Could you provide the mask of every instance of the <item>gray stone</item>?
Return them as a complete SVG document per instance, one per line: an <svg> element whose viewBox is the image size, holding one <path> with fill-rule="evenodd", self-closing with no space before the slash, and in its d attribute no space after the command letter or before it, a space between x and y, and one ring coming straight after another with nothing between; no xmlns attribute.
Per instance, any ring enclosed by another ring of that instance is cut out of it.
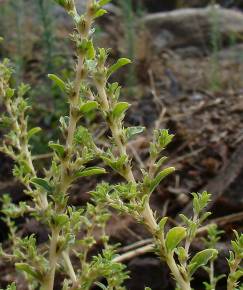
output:
<svg viewBox="0 0 243 290"><path fill-rule="evenodd" d="M224 42L228 40L230 43L230 39L234 35L236 41L240 42L243 31L243 16L242 12L221 8L218 6L209 6L211 7L195 9L194 8L186 9L180 9L175 11L149 14L144 17L141 21L147 31L151 46L155 51L157 53L169 48L173 49L189 47L198 47L203 50L207 51L211 43L213 29L219 29L215 32L220 34L220 36Z"/></svg>

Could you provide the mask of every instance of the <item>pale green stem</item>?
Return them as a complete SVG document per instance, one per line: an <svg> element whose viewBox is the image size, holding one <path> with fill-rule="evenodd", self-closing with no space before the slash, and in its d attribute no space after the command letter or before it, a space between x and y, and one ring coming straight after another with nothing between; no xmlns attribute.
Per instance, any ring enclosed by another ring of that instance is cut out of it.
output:
<svg viewBox="0 0 243 290"><path fill-rule="evenodd" d="M48 278L48 284L44 290L53 290L55 275L57 259L58 259L58 254L56 253L57 247L57 240L59 232L60 231L56 232L54 229L52 232L50 248L49 255L49 261L51 270L50 274ZM73 106L78 105L80 88L82 79L81 78L81 73L83 62L83 58L79 57L78 61L77 72L76 70L75 89L75 97L72 104L75 105ZM72 116L71 111L71 107L70 109L70 120L66 145L67 148L71 148L72 146L75 131L77 123L77 120ZM60 189L66 192L68 188L68 184L66 184L65 175L66 163L62 163L61 174L61 180Z"/></svg>
<svg viewBox="0 0 243 290"><path fill-rule="evenodd" d="M210 274L209 272L210 283L213 288L214 290L216 285L215 285L214 270L214 262L212 259L210 262Z"/></svg>
<svg viewBox="0 0 243 290"><path fill-rule="evenodd" d="M79 98L80 88L82 80L81 74L83 66L84 59L80 56L78 58L78 62L77 66L76 75L74 86L74 90L75 94L72 101L71 100L70 113L70 119L68 131L68 135L67 139L66 144L67 147L71 147L72 145L75 131L77 122L77 119L71 114L72 106L75 107L77 106L79 102Z"/></svg>
<svg viewBox="0 0 243 290"><path fill-rule="evenodd" d="M77 126L78 119L72 114L72 109L77 107L79 103L80 93L80 89L82 81L82 71L84 63L84 58L79 55L74 84L74 96L71 96L70 103L71 101L70 108L69 121L68 134L66 142L66 148L69 152L69 160L72 158L72 149L75 131ZM57 261L58 257L61 253L57 254L57 240L58 234L56 237L56 233L54 230L52 233L50 250L49 255L49 260L52 271L50 274L51 278L48 287L43 290L53 290L55 276L56 266ZM60 189L65 193L67 192L69 185L66 179L66 169L69 161L62 162L61 167L61 174ZM63 257L66 264L69 270L69 274L71 275L71 279L76 279L76 276L70 260L69 255L64 253ZM92 23L91 19L87 19L88 27L87 31L89 32L91 23Z"/></svg>
<svg viewBox="0 0 243 290"><path fill-rule="evenodd" d="M96 87L102 103L103 109L105 111L109 111L109 107L110 108L108 100L105 89L105 84L102 85L98 83L95 83Z"/></svg>
<svg viewBox="0 0 243 290"><path fill-rule="evenodd" d="M192 241L195 236L189 235L188 234L185 242L185 247L184 247L185 249L186 259L183 264L184 268L186 269L189 256L189 251ZM195 224L199 224L198 218L198 214L195 213L193 217L193 221Z"/></svg>
<svg viewBox="0 0 243 290"><path fill-rule="evenodd" d="M63 253L62 251L62 256L64 261L69 275L71 279L73 284L77 282L77 278L72 264L70 258L68 251L64 251Z"/></svg>
<svg viewBox="0 0 243 290"><path fill-rule="evenodd" d="M174 277L180 288L180 290L191 290L190 282L189 281L185 281L182 276L178 268L173 256L173 253L167 254L166 261Z"/></svg>
<svg viewBox="0 0 243 290"><path fill-rule="evenodd" d="M51 231L53 232L52 233L50 246L49 257L49 265L50 269L48 273L45 282L44 280L43 290L53 290L54 286L55 275L56 269L57 260L58 260L57 246L59 235L59 230L55 229Z"/></svg>

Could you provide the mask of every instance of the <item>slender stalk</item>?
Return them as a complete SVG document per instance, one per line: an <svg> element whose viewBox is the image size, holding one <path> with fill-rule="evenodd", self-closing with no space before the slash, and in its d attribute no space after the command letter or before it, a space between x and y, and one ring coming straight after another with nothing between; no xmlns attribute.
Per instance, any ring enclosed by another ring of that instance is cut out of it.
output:
<svg viewBox="0 0 243 290"><path fill-rule="evenodd" d="M45 281L43 286L43 290L53 290L54 286L55 274L56 270L56 266L58 258L57 247L58 239L60 230L54 229L53 228L51 238L49 256L50 270L48 275Z"/></svg>
<svg viewBox="0 0 243 290"><path fill-rule="evenodd" d="M214 290L216 286L214 275L214 262L212 259L210 262L210 272L209 274L210 284L213 288Z"/></svg>
<svg viewBox="0 0 243 290"><path fill-rule="evenodd" d="M179 270L172 254L168 254L166 258L166 261L173 275L181 290L191 290L190 282L189 281L185 281L181 274Z"/></svg>
<svg viewBox="0 0 243 290"><path fill-rule="evenodd" d="M70 119L68 131L68 135L66 143L66 147L70 148L72 145L75 131L77 123L77 119L72 113L72 109L76 107L78 105L79 99L80 87L82 82L81 71L82 73L83 63L84 62L83 57L79 56L78 58L78 62L76 72L76 74L74 86L74 96L72 101L71 99L70 111L69 115Z"/></svg>
<svg viewBox="0 0 243 290"><path fill-rule="evenodd" d="M69 275L71 279L73 284L77 282L77 278L72 264L70 258L69 253L67 251L63 251L65 252L62 252L62 256L64 261Z"/></svg>

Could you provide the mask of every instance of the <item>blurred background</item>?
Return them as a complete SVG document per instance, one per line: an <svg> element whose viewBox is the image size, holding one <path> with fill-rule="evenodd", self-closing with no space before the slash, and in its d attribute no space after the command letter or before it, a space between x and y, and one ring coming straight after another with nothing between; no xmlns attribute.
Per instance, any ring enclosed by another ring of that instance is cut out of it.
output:
<svg viewBox="0 0 243 290"><path fill-rule="evenodd" d="M134 62L131 66L120 71L115 77L123 86L123 99L133 103L126 119L127 125L142 125L148 128L146 134L129 144L129 151L136 161L135 168L143 166L147 158L149 137L154 127L167 128L177 136L168 149L169 163L177 167L177 172L165 182L153 196L153 207L160 214L167 212L173 222L178 222L178 213L185 212L190 214L190 192L206 189L214 194L211 209L213 213L211 219L215 220L225 232L220 247L225 251L232 236L232 227L242 232L243 205L243 0L229 0L214 1L206 0L115 0L106 7L109 13L100 19L96 27L95 38L97 45L111 48L110 62L121 56L130 58ZM47 161L48 153L48 140L58 138L57 126L60 114L65 114L67 110L66 98L47 78L47 73L56 73L65 79L72 78L72 69L75 62L74 51L69 36L72 31L72 24L65 12L50 0L0 0L0 35L5 39L0 48L0 58L9 57L16 68L15 77L16 85L22 82L30 84L32 89L28 97L33 105L30 122L43 128L44 133L33 140L34 154L39 156L37 164L41 170ZM174 289L166 267L152 254L144 254L127 261L131 279L126 283L129 290L140 290L147 286L155 290ZM150 235L127 216L122 219L115 214L108 228L112 242L119 242L123 246L140 241L146 242ZM0 194L10 193L16 202L25 199L22 186L14 180L11 173L13 163L6 156L0 155ZM94 187L94 181L88 180L84 185L75 187L71 196L71 202L76 205L81 205L88 201L88 191ZM18 221L25 234L36 233L40 243L48 238L45 229L30 219ZM0 287L17 278L19 289L23 289L21 277L15 277L11 266L7 267L0 262ZM220 258L217 266L219 273L225 273L227 269L226 260ZM203 289L200 283L206 273L199 272L194 286L196 290ZM2 224L0 232L0 241L5 241L7 237L7 229ZM84 9L85 0L76 0L80 10ZM95 127L96 117L91 115L88 123ZM101 133L97 130L97 142L101 142L105 130ZM117 176L108 176L108 181L113 182L117 181ZM225 289L223 280L218 289ZM200 240L194 246L200 249Z"/></svg>

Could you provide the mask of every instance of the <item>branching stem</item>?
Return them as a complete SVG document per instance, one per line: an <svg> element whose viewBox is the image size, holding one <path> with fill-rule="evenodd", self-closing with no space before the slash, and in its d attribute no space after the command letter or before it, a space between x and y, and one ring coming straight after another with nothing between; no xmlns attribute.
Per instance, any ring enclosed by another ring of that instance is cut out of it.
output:
<svg viewBox="0 0 243 290"><path fill-rule="evenodd" d="M54 229L53 231L52 229L52 234L51 238L49 256L49 263L50 270L48 275L47 276L43 286L43 290L53 290L54 286L55 274L56 270L56 266L58 259L57 246L59 234L60 231L56 229Z"/></svg>
<svg viewBox="0 0 243 290"><path fill-rule="evenodd" d="M77 282L77 278L71 261L70 258L68 251L64 251L63 253L62 251L62 256L64 261L69 275L71 279L73 284L75 284Z"/></svg>
<svg viewBox="0 0 243 290"><path fill-rule="evenodd" d="M190 281L185 281L185 280L180 272L176 263L174 259L173 255L167 255L164 253L162 254L166 257L166 260L171 271L181 289L182 290L191 290ZM113 138L118 150L120 156L127 155L127 151L126 144L123 143L120 132L119 128L122 128L122 124L121 120L116 122L111 122L111 124L107 122L110 129L112 133ZM142 212L142 217L145 223L148 227L153 236L158 228L158 225L154 216L153 212L151 208L148 200L145 205L143 213ZM109 105L108 98L106 93L105 82L102 87L102 85L96 83L97 90L102 103L106 109L106 111L109 111ZM124 176L127 181L132 183L136 183L136 182L131 166L129 162L125 163L126 171L126 176ZM164 237L161 238L161 243L164 244ZM161 250L164 252L164 247Z"/></svg>

